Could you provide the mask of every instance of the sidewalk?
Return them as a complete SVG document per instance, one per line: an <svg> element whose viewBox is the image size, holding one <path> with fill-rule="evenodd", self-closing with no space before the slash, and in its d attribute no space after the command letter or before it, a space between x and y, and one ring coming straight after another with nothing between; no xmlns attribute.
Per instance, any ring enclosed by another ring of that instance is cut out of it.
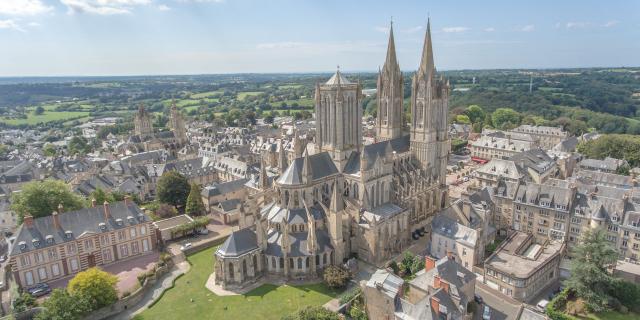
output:
<svg viewBox="0 0 640 320"><path fill-rule="evenodd" d="M147 292L139 303L126 311L108 318L111 320L127 320L144 311L155 301L160 298L164 291L172 287L174 280L179 276L189 271L190 265L187 261L182 261L175 265L171 272L163 276L163 278L155 283L152 288Z"/></svg>

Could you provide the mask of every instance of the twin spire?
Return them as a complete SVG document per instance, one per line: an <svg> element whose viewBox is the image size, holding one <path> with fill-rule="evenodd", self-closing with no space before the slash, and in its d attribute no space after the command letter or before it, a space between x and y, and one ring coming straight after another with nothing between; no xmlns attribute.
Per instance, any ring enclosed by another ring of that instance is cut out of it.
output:
<svg viewBox="0 0 640 320"><path fill-rule="evenodd" d="M433 54L430 25L430 17L427 23L427 27L424 40L423 49L419 70L423 74L435 74L435 66ZM395 71L400 71L399 65L397 59L393 29L393 22L391 21L386 59L383 68L384 70Z"/></svg>

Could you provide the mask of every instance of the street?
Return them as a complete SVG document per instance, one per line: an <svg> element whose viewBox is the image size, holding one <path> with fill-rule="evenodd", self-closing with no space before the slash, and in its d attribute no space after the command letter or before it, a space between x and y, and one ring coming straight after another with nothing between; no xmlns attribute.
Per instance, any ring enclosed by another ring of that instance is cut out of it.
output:
<svg viewBox="0 0 640 320"><path fill-rule="evenodd" d="M488 305L491 309L491 320L497 320L516 319L516 318L521 307L521 303L517 301L505 296L483 284L480 280L476 280L476 295L483 297L483 305L479 306L475 315L474 314L474 319L482 319L482 314L484 305Z"/></svg>

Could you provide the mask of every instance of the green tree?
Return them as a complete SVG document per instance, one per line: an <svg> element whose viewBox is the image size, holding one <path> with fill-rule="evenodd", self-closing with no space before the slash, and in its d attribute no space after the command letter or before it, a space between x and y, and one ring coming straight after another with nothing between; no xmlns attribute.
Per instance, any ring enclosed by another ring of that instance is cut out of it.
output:
<svg viewBox="0 0 640 320"><path fill-rule="evenodd" d="M423 270L425 267L425 261L422 259L415 259L412 265L411 266L411 274L415 274L414 275L421 270Z"/></svg>
<svg viewBox="0 0 640 320"><path fill-rule="evenodd" d="M74 136L69 142L67 147L70 154L85 154L91 152L92 149L90 144L88 143L87 139L81 136Z"/></svg>
<svg viewBox="0 0 640 320"><path fill-rule="evenodd" d="M485 113L483 109L480 106L476 105L470 105L464 112L468 117L471 122L475 124L475 123L482 122L485 117Z"/></svg>
<svg viewBox="0 0 640 320"><path fill-rule="evenodd" d="M25 311L34 307L38 304L37 303L34 297L30 294L25 292L18 296L13 303L13 310L15 313L19 313Z"/></svg>
<svg viewBox="0 0 640 320"><path fill-rule="evenodd" d="M512 109L508 108L498 108L493 112L491 117L494 128L501 129L510 129L510 127L514 127L520 125L520 114Z"/></svg>
<svg viewBox="0 0 640 320"><path fill-rule="evenodd" d="M69 185L60 180L54 180L49 179L42 181L36 181L30 182L24 185L21 192L13 194L11 207L18 215L19 224L26 214L31 214L34 218L50 215L53 211L57 210L59 205L62 204L65 211L71 211L79 209L84 206L84 200L78 195L72 192Z"/></svg>
<svg viewBox="0 0 640 320"><path fill-rule="evenodd" d="M70 320L83 319L91 310L89 301L81 295L71 295L67 290L58 288L53 290L50 296L43 304L44 310L35 317L36 320Z"/></svg>
<svg viewBox="0 0 640 320"><path fill-rule="evenodd" d="M264 118L264 123L268 124L272 124L274 121L274 117L271 113L265 117Z"/></svg>
<svg viewBox="0 0 640 320"><path fill-rule="evenodd" d="M336 313L328 310L321 306L314 306L316 307L307 306L307 307L292 314L281 318L284 320L341 320L340 316Z"/></svg>
<svg viewBox="0 0 640 320"><path fill-rule="evenodd" d="M119 279L115 276L99 269L100 268L93 267L79 273L69 281L67 288L71 295L86 298L92 311L112 304L118 300L116 285Z"/></svg>
<svg viewBox="0 0 640 320"><path fill-rule="evenodd" d="M597 139L580 143L577 148L579 152L589 158L603 159L606 157L611 157L619 159L623 159L627 161L631 167L640 166L640 137L631 135L607 134Z"/></svg>
<svg viewBox="0 0 640 320"><path fill-rule="evenodd" d="M168 171L161 176L158 180L156 189L158 198L160 201L174 206L181 207L185 205L191 188L187 179L176 171Z"/></svg>
<svg viewBox="0 0 640 320"><path fill-rule="evenodd" d="M42 115L45 111L45 109L41 106L37 106L35 109L34 114L37 115Z"/></svg>
<svg viewBox="0 0 640 320"><path fill-rule="evenodd" d="M97 204L100 205L104 203L106 201L110 203L115 202L116 200L112 194L108 192L106 192L102 189L101 188L97 188L89 195L89 199L95 199Z"/></svg>
<svg viewBox="0 0 640 320"><path fill-rule="evenodd" d="M330 265L324 269L323 278L326 285L332 288L340 288L345 287L349 280L350 280L350 276L349 272L345 269L339 266Z"/></svg>
<svg viewBox="0 0 640 320"><path fill-rule="evenodd" d="M56 147L52 144L51 143L47 143L43 148L42 150L44 155L47 156L55 156L57 153Z"/></svg>
<svg viewBox="0 0 640 320"><path fill-rule="evenodd" d="M191 216L199 216L205 214L205 207L203 203L201 194L201 190L199 185L195 183L191 184L191 189L187 199L186 204L185 213Z"/></svg>
<svg viewBox="0 0 640 320"><path fill-rule="evenodd" d="M462 114L464 115L457 115L455 118L455 122L459 124L471 124L470 118L466 115Z"/></svg>
<svg viewBox="0 0 640 320"><path fill-rule="evenodd" d="M567 287L575 292L577 297L584 299L594 312L600 312L608 309L610 301L614 298L609 294L614 286L615 278L608 272L608 268L615 264L617 260L618 254L606 238L606 233L603 229L599 228L593 230L589 230L584 233L579 244L573 247L571 254L572 258L571 263L571 277L564 283Z"/></svg>

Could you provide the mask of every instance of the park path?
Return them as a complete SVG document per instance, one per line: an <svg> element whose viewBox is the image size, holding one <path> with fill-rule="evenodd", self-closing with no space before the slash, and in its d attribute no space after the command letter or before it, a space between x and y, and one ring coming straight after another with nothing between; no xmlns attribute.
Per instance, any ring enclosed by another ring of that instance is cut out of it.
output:
<svg viewBox="0 0 640 320"><path fill-rule="evenodd" d="M189 271L190 265L188 262L183 260L175 265L170 273L165 274L162 278L153 285L152 289L148 290L139 303L127 310L109 318L109 320L127 320L144 311L155 301L160 298L164 291L172 287L174 280L179 276Z"/></svg>

